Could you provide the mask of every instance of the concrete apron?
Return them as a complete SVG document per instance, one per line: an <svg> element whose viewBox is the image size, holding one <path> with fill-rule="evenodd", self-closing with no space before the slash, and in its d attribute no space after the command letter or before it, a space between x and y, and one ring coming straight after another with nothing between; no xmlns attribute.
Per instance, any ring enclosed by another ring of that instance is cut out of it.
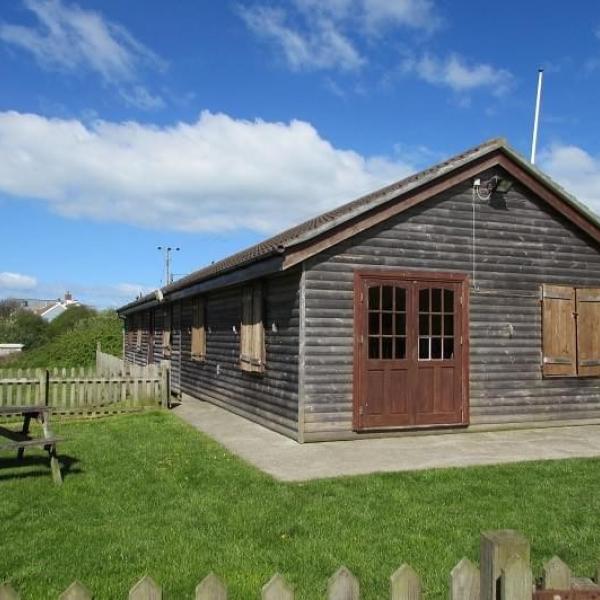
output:
<svg viewBox="0 0 600 600"><path fill-rule="evenodd" d="M528 461L600 456L600 425L590 425L469 433L454 433L431 435L300 444L291 439L212 404L194 400L187 400L173 410L176 415L221 444L233 453L259 469L281 481L298 481L382 472L396 472L440 468L498 464Z"/></svg>

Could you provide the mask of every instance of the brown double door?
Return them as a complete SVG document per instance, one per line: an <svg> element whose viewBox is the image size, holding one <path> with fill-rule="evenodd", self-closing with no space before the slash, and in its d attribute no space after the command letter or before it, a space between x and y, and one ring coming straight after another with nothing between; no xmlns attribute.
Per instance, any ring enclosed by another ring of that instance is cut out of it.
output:
<svg viewBox="0 0 600 600"><path fill-rule="evenodd" d="M463 330L467 302L465 276L461 274L406 273L357 273L355 290L356 306L355 391L354 424L357 430L397 427L409 427L462 424L467 422L466 348L467 336Z"/></svg>

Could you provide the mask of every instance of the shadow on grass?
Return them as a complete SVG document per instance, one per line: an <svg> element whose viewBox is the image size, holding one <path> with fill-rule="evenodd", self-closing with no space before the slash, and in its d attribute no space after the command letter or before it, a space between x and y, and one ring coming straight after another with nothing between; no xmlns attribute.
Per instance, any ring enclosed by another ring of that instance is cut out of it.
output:
<svg viewBox="0 0 600 600"><path fill-rule="evenodd" d="M35 477L51 477L49 458L42 455L28 456L26 455L23 459L3 457L0 458L0 482L8 480L19 479L25 479ZM69 476L83 473L83 470L77 467L79 460L68 455L62 454L58 456L63 481ZM16 471L18 469L31 467L44 467L43 470L29 470L22 472ZM8 473L2 473L2 469L10 469L15 471Z"/></svg>

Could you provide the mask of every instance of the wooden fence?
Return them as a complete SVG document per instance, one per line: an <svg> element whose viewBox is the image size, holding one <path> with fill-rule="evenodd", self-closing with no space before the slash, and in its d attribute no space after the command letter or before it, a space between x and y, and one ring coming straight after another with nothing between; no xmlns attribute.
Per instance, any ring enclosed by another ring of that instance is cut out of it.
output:
<svg viewBox="0 0 600 600"><path fill-rule="evenodd" d="M0 406L46 405L52 407L56 414L86 414L126 412L149 406L168 405L168 373L165 367L152 365L144 368L136 368L134 373L128 371L111 373L98 373L95 368L29 369L0 369Z"/></svg>
<svg viewBox="0 0 600 600"><path fill-rule="evenodd" d="M573 577L567 565L555 557L545 563L541 579L535 586L530 565L530 549L528 541L518 532L511 530L501 530L481 533L480 569L467 559L462 559L450 573L448 597L452 600L600 600L600 587L590 579ZM425 595L420 577L409 565L404 564L391 575L389 582L389 599L394 600L423 600ZM360 583L347 568L341 567L327 582L327 600L361 600ZM198 584L194 592L190 591L190 598L197 600L227 600L227 589L225 584L212 572ZM281 575L276 574L263 586L260 596L262 600L294 600L294 590ZM128 596L129 600L162 600L162 589L151 577L145 576L132 587ZM75 581L59 596L59 600L91 600L94 596L81 582ZM0 600L19 600L19 596L9 582L0 586Z"/></svg>
<svg viewBox="0 0 600 600"><path fill-rule="evenodd" d="M103 375L123 375L143 377L155 375L160 373L162 366L157 364L145 365L138 365L126 362L121 358L102 352L100 343L98 343L96 353L96 373Z"/></svg>

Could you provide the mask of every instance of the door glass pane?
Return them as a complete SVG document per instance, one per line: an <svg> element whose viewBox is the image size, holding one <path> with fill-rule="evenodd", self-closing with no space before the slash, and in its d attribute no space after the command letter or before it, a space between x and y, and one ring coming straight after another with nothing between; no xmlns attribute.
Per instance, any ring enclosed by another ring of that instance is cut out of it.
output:
<svg viewBox="0 0 600 600"><path fill-rule="evenodd" d="M380 327L379 320L379 312L369 312L369 326L368 331L369 335L376 335L380 333L379 325Z"/></svg>
<svg viewBox="0 0 600 600"><path fill-rule="evenodd" d="M429 335L429 314L422 314L420 315L419 316L419 335Z"/></svg>
<svg viewBox="0 0 600 600"><path fill-rule="evenodd" d="M406 291L404 288L396 287L395 290L396 295L396 299L395 310L398 311L406 311Z"/></svg>
<svg viewBox="0 0 600 600"><path fill-rule="evenodd" d="M406 315L403 313L399 313L401 314L396 314L396 323L395 334L398 335L405 335L406 331Z"/></svg>
<svg viewBox="0 0 600 600"><path fill-rule="evenodd" d="M454 319L453 315L445 315L444 318L444 335L447 336L452 336L454 332Z"/></svg>
<svg viewBox="0 0 600 600"><path fill-rule="evenodd" d="M450 360L454 358L454 342L453 337L455 332L454 313L454 289L430 288L419 290L419 360Z"/></svg>
<svg viewBox="0 0 600 600"><path fill-rule="evenodd" d="M385 335L390 335L394 332L392 330L392 326L393 313L382 313L382 333Z"/></svg>
<svg viewBox="0 0 600 600"><path fill-rule="evenodd" d="M382 359L393 359L393 337L382 337Z"/></svg>
<svg viewBox="0 0 600 600"><path fill-rule="evenodd" d="M442 319L441 315L432 315L431 321L432 325L432 327L431 331L432 335L441 335L441 327Z"/></svg>
<svg viewBox="0 0 600 600"><path fill-rule="evenodd" d="M368 295L369 297L368 305L369 310L379 310L380 306L380 289L378 285L373 287L369 287Z"/></svg>
<svg viewBox="0 0 600 600"><path fill-rule="evenodd" d="M395 359L404 359L406 356L406 337L395 337Z"/></svg>
<svg viewBox="0 0 600 600"><path fill-rule="evenodd" d="M454 303L454 294L453 290L445 289L444 292L444 313L452 313L454 309L453 305Z"/></svg>
<svg viewBox="0 0 600 600"><path fill-rule="evenodd" d="M433 288L431 291L431 308L432 312L441 312L441 294L442 290L438 288Z"/></svg>
<svg viewBox="0 0 600 600"><path fill-rule="evenodd" d="M393 292L394 288L391 286L382 286L382 310L392 310L393 306Z"/></svg>
<svg viewBox="0 0 600 600"><path fill-rule="evenodd" d="M379 337L369 337L368 343L369 359L379 359Z"/></svg>
<svg viewBox="0 0 600 600"><path fill-rule="evenodd" d="M419 291L419 312L429 312L429 289L423 289Z"/></svg>
<svg viewBox="0 0 600 600"><path fill-rule="evenodd" d="M443 359L454 359L454 339L451 337L445 337L443 341Z"/></svg>

